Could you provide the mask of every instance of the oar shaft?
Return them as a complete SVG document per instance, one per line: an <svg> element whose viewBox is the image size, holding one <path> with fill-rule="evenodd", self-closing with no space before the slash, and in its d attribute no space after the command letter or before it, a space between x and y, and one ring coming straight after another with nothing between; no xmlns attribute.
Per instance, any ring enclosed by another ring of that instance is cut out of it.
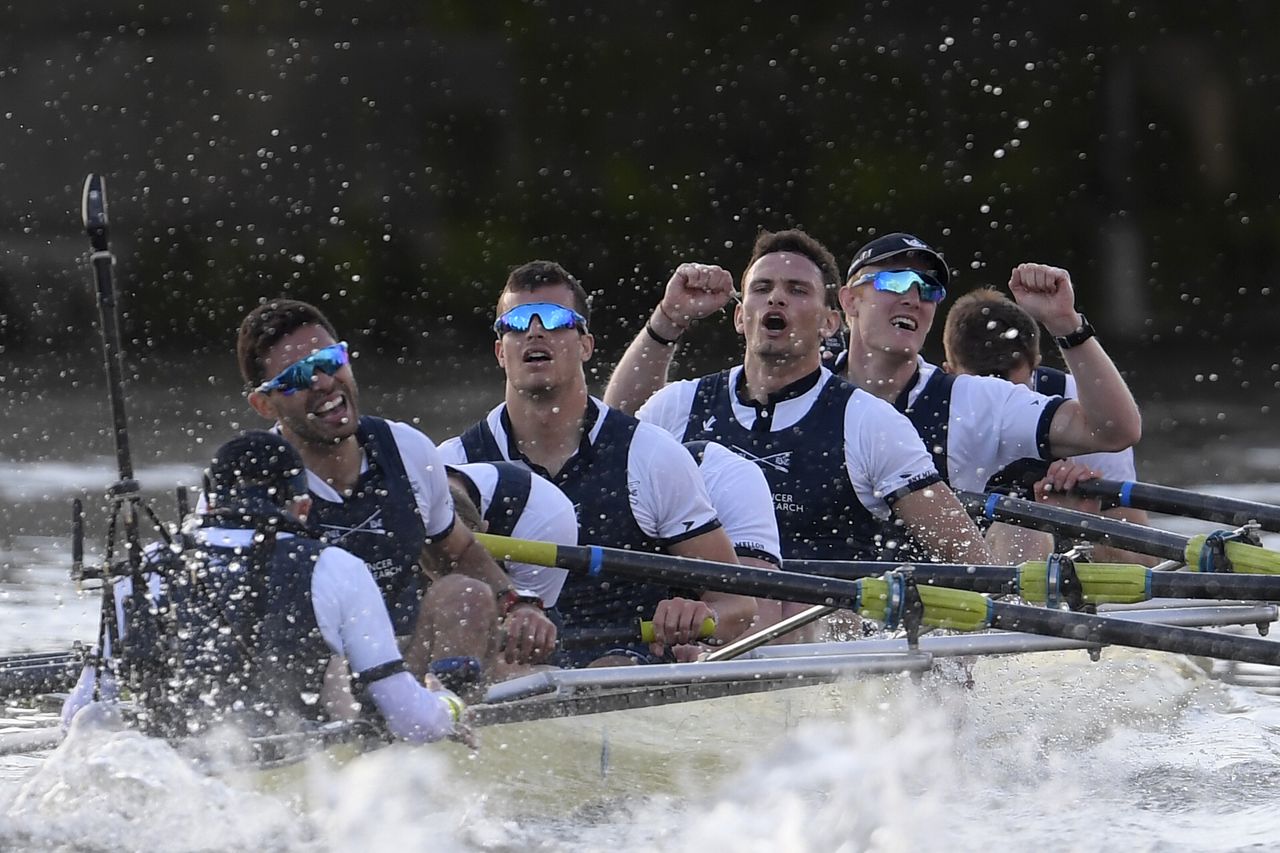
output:
<svg viewBox="0 0 1280 853"><path fill-rule="evenodd" d="M1093 480L1078 483L1075 489L1078 493L1110 500L1118 505L1174 515L1188 516L1205 520L1239 526L1254 520L1266 531L1280 532L1280 506L1233 498L1211 495L1160 485L1128 481Z"/></svg>
<svg viewBox="0 0 1280 853"><path fill-rule="evenodd" d="M860 590L858 582L699 560L680 558L662 554L583 546L556 545L475 533L476 538L495 558L546 566L556 566L573 572L597 575L605 572L661 585L694 587L715 591L850 609L857 603Z"/></svg>
<svg viewBox="0 0 1280 853"><path fill-rule="evenodd" d="M1188 542L1187 537L1128 522L1000 495L959 491L957 493L969 514L997 521L1006 521L1048 532L1067 532L1091 542L1099 542L1168 559L1183 560Z"/></svg>
<svg viewBox="0 0 1280 853"><path fill-rule="evenodd" d="M1214 599L1252 601L1280 601L1280 577L1272 575L1152 571L1151 576L1151 596L1161 598Z"/></svg>
<svg viewBox="0 0 1280 853"><path fill-rule="evenodd" d="M1085 614L1021 605L993 603L990 620L991 626L1007 630L1053 635L1084 642L1122 645L1153 650L1270 665L1280 665L1280 642L1157 624L1133 622Z"/></svg>
<svg viewBox="0 0 1280 853"><path fill-rule="evenodd" d="M79 660L57 660L36 662L0 669L0 697L34 696L42 693L57 692L69 689L79 676L83 665Z"/></svg>
<svg viewBox="0 0 1280 853"><path fill-rule="evenodd" d="M928 563L912 564L866 561L842 561L787 559L784 564L786 571L851 580L879 576L894 569L909 569L917 582L996 595L1018 594L1017 568L1005 566Z"/></svg>

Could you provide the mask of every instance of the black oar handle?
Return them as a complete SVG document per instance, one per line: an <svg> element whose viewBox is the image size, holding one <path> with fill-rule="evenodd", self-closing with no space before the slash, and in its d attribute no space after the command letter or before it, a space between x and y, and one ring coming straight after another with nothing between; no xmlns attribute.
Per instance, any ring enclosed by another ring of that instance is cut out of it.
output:
<svg viewBox="0 0 1280 853"><path fill-rule="evenodd" d="M1160 651L1270 665L1280 665L1280 642L1173 626L1108 618L1073 612L995 602L992 606L991 626L1005 630L1054 635L1084 642L1121 645Z"/></svg>
<svg viewBox="0 0 1280 853"><path fill-rule="evenodd" d="M997 494L984 494L960 490L957 495L971 515L996 521L1006 521L1050 533L1067 533L1092 542L1099 542L1180 562L1184 560L1188 541L1187 537L1145 526Z"/></svg>
<svg viewBox="0 0 1280 853"><path fill-rule="evenodd" d="M1214 522L1240 526L1252 521L1257 522L1264 530L1280 533L1280 506L1233 498L1204 494L1166 486L1128 481L1092 480L1078 483L1075 491L1083 495L1098 497L1123 507L1130 507L1173 515L1188 516Z"/></svg>

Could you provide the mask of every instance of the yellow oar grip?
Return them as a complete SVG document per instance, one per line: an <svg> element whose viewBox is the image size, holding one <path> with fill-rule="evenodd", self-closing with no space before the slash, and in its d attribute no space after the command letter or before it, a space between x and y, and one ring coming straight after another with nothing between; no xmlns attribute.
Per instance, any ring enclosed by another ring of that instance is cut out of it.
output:
<svg viewBox="0 0 1280 853"><path fill-rule="evenodd" d="M980 630L987 627L990 614L990 600L980 593L929 585L919 585L917 589L924 607L922 623L930 627L962 631ZM867 578L859 581L862 591L860 599L859 613L867 618L881 622L886 622L886 610L890 592L890 583L883 578Z"/></svg>
<svg viewBox="0 0 1280 853"><path fill-rule="evenodd" d="M1280 574L1280 553L1242 542L1228 540L1225 544L1226 555L1236 573L1245 574ZM1201 562L1201 556L1208 539L1206 533L1190 537L1185 552L1185 562L1189 570L1199 571Z"/></svg>
<svg viewBox="0 0 1280 853"><path fill-rule="evenodd" d="M1075 572L1081 583L1084 602L1092 604L1121 603L1137 603L1151 599L1149 570L1142 566L1129 564L1074 563ZM1018 567L1019 593L1024 600L1044 604L1047 600L1048 572L1046 562L1033 560Z"/></svg>
<svg viewBox="0 0 1280 853"><path fill-rule="evenodd" d="M642 642L651 643L655 641L654 625L652 621L641 621L640 626L640 635ZM717 626L715 619L708 617L703 620L699 630L698 637L701 639L709 637L713 635Z"/></svg>
<svg viewBox="0 0 1280 853"><path fill-rule="evenodd" d="M553 543L549 543L518 539L482 533L473 533L474 537L490 554L496 560L506 560L540 566L553 567L557 566L557 546Z"/></svg>

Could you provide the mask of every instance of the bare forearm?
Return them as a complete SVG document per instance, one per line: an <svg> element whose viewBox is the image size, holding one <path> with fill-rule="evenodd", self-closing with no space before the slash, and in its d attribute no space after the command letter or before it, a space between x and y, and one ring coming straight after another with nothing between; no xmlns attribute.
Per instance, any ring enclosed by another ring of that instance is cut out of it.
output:
<svg viewBox="0 0 1280 853"><path fill-rule="evenodd" d="M994 523L986 534L986 544L997 565L1016 565L1029 560L1043 560L1053 551L1054 540L1051 534L1005 523Z"/></svg>
<svg viewBox="0 0 1280 853"><path fill-rule="evenodd" d="M457 573L486 583L496 592L512 586L509 576L493 559L489 554L463 525L458 524L445 540L437 545L424 546L424 551L434 548L440 549L437 553L438 563L446 567L450 573Z"/></svg>
<svg viewBox="0 0 1280 853"><path fill-rule="evenodd" d="M991 564L993 560L980 533L952 491L944 484L940 483L901 498L894 506L894 511L907 525L913 534L937 557L945 561L978 565Z"/></svg>
<svg viewBox="0 0 1280 853"><path fill-rule="evenodd" d="M668 345L659 342L644 328L634 339L613 372L603 397L605 404L632 415L640 406L665 385L676 347L675 343ZM649 321L649 327L666 340L676 341L684 331L667 321L661 310L655 309Z"/></svg>
<svg viewBox="0 0 1280 853"><path fill-rule="evenodd" d="M1094 562L1105 563L1120 563L1135 564L1151 567L1156 565L1160 562L1159 558L1149 555L1117 548L1100 543L1095 545L1091 555ZM1147 525L1151 522L1146 511L1133 508L1117 507L1105 510L1102 514L1106 517L1143 525Z"/></svg>
<svg viewBox="0 0 1280 853"><path fill-rule="evenodd" d="M751 625L757 614L757 602L753 597L723 593L709 592L702 595L702 600L716 612L717 626L713 635L717 640L730 641L744 633Z"/></svg>
<svg viewBox="0 0 1280 853"><path fill-rule="evenodd" d="M1101 451L1120 451L1135 444L1141 436L1141 415L1133 396L1112 360L1095 338L1064 351L1064 358L1077 383L1078 399L1085 425L1084 446L1077 448L1053 448L1054 452L1064 455Z"/></svg>

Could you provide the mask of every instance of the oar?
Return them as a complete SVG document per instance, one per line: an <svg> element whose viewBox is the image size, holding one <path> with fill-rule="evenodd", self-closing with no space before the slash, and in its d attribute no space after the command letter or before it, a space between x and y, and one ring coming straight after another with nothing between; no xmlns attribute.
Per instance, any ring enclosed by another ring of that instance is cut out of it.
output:
<svg viewBox="0 0 1280 853"><path fill-rule="evenodd" d="M1101 498L1116 505L1240 526L1252 521L1267 531L1280 532L1280 506L1245 500L1205 494L1166 486L1130 481L1101 480L1080 481L1074 490L1079 494Z"/></svg>
<svg viewBox="0 0 1280 853"><path fill-rule="evenodd" d="M850 609L892 628L905 622L910 614L910 589L902 574L852 581L681 558L667 555L588 546L566 546L480 534L475 537L497 558L597 575L603 572L662 583ZM923 585L916 587L922 609L918 616L921 625L964 631L981 630L990 627L1095 642L1280 666L1280 643L1249 637L1239 637L1161 625L1137 624L1103 616L996 602L976 592Z"/></svg>
<svg viewBox="0 0 1280 853"><path fill-rule="evenodd" d="M559 645L566 649L578 649L620 643L651 643L655 641L654 622L643 620L634 625L593 629L589 628L571 628L561 632L558 638ZM698 637L705 638L712 636L716 628L716 621L708 616L700 627Z"/></svg>
<svg viewBox="0 0 1280 853"><path fill-rule="evenodd" d="M1080 586L1084 604L1132 604L1159 598L1212 599L1258 601L1280 601L1280 576L1158 571L1134 564L1073 562L1073 569ZM1070 592L1059 571L1053 571L1048 561L1029 561L1015 566L922 563L918 564L805 560L786 560L787 571L848 579L876 577L891 569L908 569L917 582L996 595L1015 595L1035 603L1057 603L1068 599Z"/></svg>
<svg viewBox="0 0 1280 853"><path fill-rule="evenodd" d="M62 691L70 688L79 676L84 663L84 654L81 649L68 652L47 652L8 656L0 659L0 697L9 698L29 697L44 693Z"/></svg>
<svg viewBox="0 0 1280 853"><path fill-rule="evenodd" d="M1280 574L1280 553L1231 539L1219 533L1197 535L1189 537L1124 521L1001 495L958 491L957 495L971 515L997 521L1006 521L1048 532L1068 533L1085 539L1185 563L1193 571L1213 572L1230 571L1243 574ZM1230 566L1223 565L1223 556Z"/></svg>

